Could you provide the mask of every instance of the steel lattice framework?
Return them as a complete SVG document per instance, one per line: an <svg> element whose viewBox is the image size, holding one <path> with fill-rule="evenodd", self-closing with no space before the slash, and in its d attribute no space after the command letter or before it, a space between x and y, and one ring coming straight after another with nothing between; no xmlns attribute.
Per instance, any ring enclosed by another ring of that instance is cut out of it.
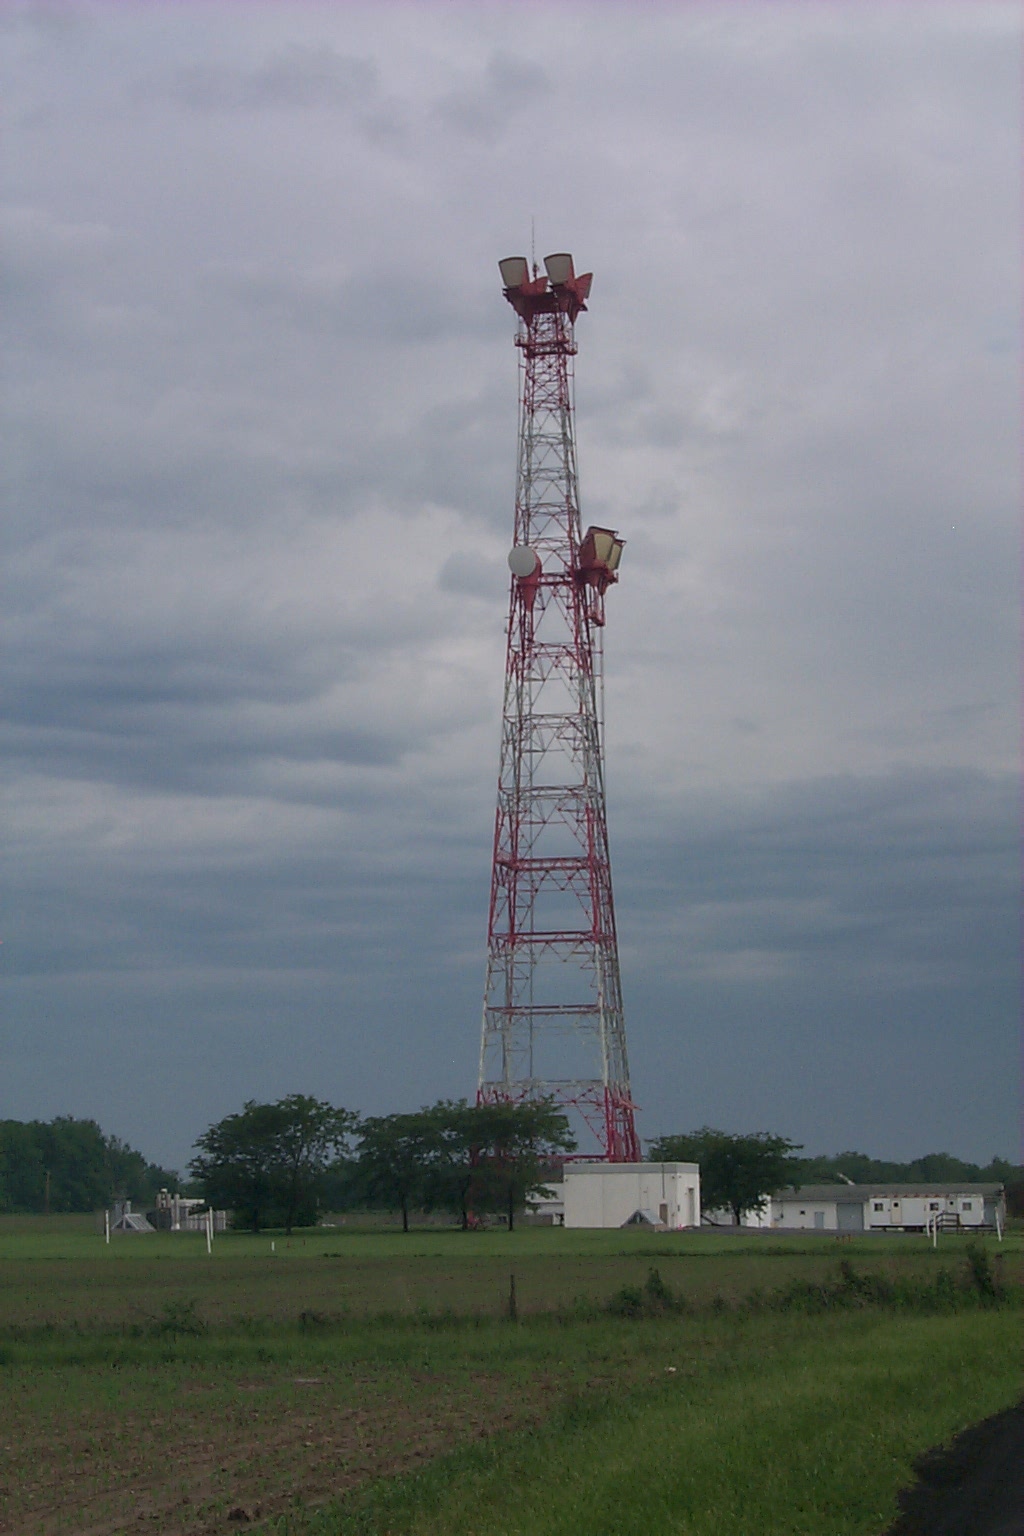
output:
<svg viewBox="0 0 1024 1536"><path fill-rule="evenodd" d="M576 277L569 255L546 258L547 278L518 257L500 263L507 297L520 319L516 340L521 359L519 454L502 732L494 842L478 1098L482 1101L547 1097L578 1112L608 1161L636 1161L640 1155L630 1090L609 856L603 773L602 648L605 591L614 580L623 542L611 530L594 528L581 535L572 391L575 321L589 294L592 275Z"/></svg>

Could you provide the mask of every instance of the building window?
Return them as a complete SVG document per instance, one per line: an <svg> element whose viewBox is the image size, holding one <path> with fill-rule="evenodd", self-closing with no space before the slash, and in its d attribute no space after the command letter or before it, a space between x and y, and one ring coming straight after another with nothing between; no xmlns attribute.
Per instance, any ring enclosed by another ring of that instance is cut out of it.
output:
<svg viewBox="0 0 1024 1536"><path fill-rule="evenodd" d="M877 1212L882 1212L884 1209L884 1203L879 1201L875 1201L873 1205L873 1209Z"/></svg>
<svg viewBox="0 0 1024 1536"><path fill-rule="evenodd" d="M966 1212L972 1210L972 1201L962 1201L961 1206L962 1210Z"/></svg>
<svg viewBox="0 0 1024 1536"><path fill-rule="evenodd" d="M936 1211L940 1209L939 1201L933 1201L929 1203L929 1211Z"/></svg>

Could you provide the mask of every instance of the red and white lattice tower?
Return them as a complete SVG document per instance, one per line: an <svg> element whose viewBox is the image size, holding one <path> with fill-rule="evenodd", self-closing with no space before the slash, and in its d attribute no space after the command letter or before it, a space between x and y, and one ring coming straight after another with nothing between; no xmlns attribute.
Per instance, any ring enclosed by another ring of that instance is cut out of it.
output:
<svg viewBox="0 0 1024 1536"><path fill-rule="evenodd" d="M623 543L611 529L592 528L581 534L572 394L574 324L590 292L592 276L575 276L571 255L546 257L546 277L519 257L500 262L505 296L520 318L516 340L521 358L519 455L502 734L494 842L478 1100L516 1101L546 1097L578 1113L597 1145L580 1149L615 1162L640 1158L629 1080L607 833L603 770L602 647L605 591L615 580Z"/></svg>

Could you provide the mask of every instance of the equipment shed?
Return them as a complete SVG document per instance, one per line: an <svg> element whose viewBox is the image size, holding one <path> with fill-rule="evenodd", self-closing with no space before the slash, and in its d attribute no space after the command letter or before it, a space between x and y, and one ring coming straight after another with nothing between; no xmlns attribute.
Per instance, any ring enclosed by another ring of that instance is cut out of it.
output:
<svg viewBox="0 0 1024 1536"><path fill-rule="evenodd" d="M566 1164L563 1172L564 1226L579 1228L608 1228L626 1226L639 1216L640 1223L667 1229L697 1227L700 1223L700 1169L696 1163L595 1163Z"/></svg>

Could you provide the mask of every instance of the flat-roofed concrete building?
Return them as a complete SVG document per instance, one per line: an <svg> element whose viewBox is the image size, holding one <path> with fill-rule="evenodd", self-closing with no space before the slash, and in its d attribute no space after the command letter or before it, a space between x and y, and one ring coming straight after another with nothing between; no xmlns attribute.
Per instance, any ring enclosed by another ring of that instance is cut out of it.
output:
<svg viewBox="0 0 1024 1536"><path fill-rule="evenodd" d="M578 1228L600 1228L621 1227L632 1222L668 1229L699 1227L701 1218L699 1166L694 1163L595 1163L566 1164L563 1177L564 1226Z"/></svg>

